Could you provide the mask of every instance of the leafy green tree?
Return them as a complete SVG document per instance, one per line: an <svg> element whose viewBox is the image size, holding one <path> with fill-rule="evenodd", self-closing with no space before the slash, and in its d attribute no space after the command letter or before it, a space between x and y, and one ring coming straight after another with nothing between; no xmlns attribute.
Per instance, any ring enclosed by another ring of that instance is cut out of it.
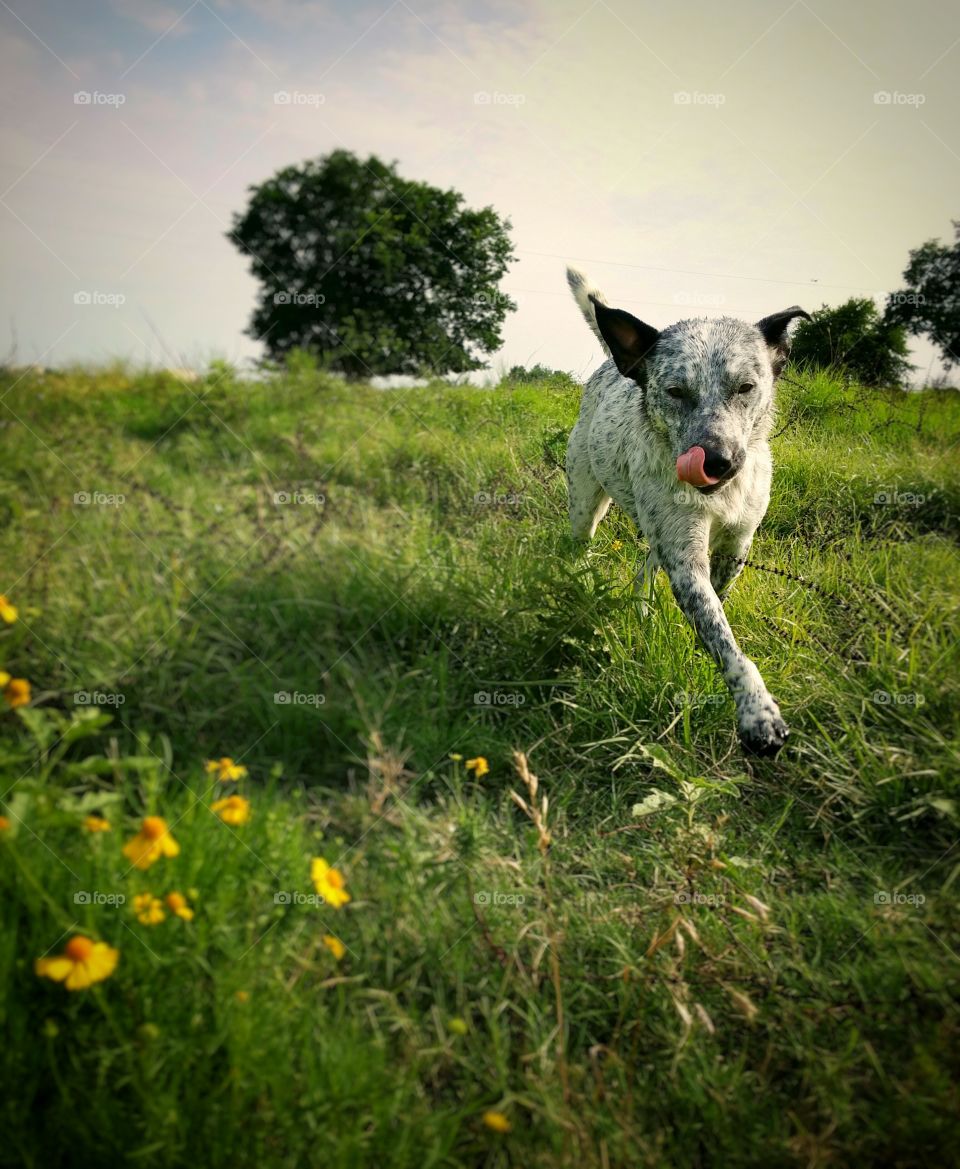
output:
<svg viewBox="0 0 960 1169"><path fill-rule="evenodd" d="M282 170L252 190L247 211L235 216L230 238L248 257L262 288L248 334L264 342L271 357L279 357L298 347L315 353L326 367L355 379L374 375L464 372L483 367L481 356L500 348L502 322L516 304L497 288L513 255L508 223L491 208L467 209L459 192L401 180L394 167L373 156L363 160L343 149Z"/></svg>
<svg viewBox="0 0 960 1169"><path fill-rule="evenodd" d="M910 253L910 262L902 275L907 287L890 295L886 313L890 319L904 325L913 335L926 335L940 347L945 364L949 366L960 364L960 221L952 221L956 238L952 247L932 239Z"/></svg>
<svg viewBox="0 0 960 1169"><path fill-rule="evenodd" d="M842 368L852 379L871 386L901 384L913 367L907 359L909 353L905 327L892 321L879 311L871 298L852 298L837 307L823 306L812 314L812 321L801 321L794 335L791 356L798 366Z"/></svg>

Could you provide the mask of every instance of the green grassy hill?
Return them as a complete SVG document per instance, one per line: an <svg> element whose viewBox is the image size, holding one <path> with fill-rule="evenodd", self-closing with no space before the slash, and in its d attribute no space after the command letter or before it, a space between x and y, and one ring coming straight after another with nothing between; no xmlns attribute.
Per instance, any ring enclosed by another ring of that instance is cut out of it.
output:
<svg viewBox="0 0 960 1169"><path fill-rule="evenodd" d="M586 556L570 550L562 461L580 390L565 378L488 390L440 385L384 392L331 379L302 364L264 382L246 382L222 365L194 384L119 368L5 376L0 382L0 589L20 613L0 634L0 670L31 681L32 703L0 714L2 916L3 1164L245 1165L915 1166L960 1148L957 1089L960 916L957 905L960 400L955 392L870 392L822 374L783 384L772 504L727 611L793 729L788 749L774 762L747 763L737 747L732 704L661 580L653 610L641 614L629 588L645 551L622 514L612 511ZM33 970L78 932L120 951L114 974L75 993ZM140 872L120 852L147 814L164 817L181 851ZM317 903L309 865L317 856L344 873L352 900L340 909ZM182 891L195 917L139 922L133 896ZM253 812L246 823L226 824L211 805L238 790ZM249 769L239 783L219 782L204 765L226 755ZM535 806L516 768L518 750L540 780ZM91 812L109 819L111 831L84 831Z"/></svg>

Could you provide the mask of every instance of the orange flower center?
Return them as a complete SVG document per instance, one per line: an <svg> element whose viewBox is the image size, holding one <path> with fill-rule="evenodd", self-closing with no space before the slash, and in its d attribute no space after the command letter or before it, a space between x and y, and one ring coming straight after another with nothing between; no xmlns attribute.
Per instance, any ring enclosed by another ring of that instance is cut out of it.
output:
<svg viewBox="0 0 960 1169"><path fill-rule="evenodd" d="M334 869L329 869L326 875L327 882L335 888L343 888L344 884L344 879L341 873Z"/></svg>
<svg viewBox="0 0 960 1169"><path fill-rule="evenodd" d="M65 947L65 951L66 955L76 962L84 962L90 955L93 949L94 944L89 938L82 936L75 936L69 941Z"/></svg>
<svg viewBox="0 0 960 1169"><path fill-rule="evenodd" d="M164 835L167 829L163 818L156 816L149 816L144 819L142 826L142 834L149 839L155 840Z"/></svg>
<svg viewBox="0 0 960 1169"><path fill-rule="evenodd" d="M186 900L183 895L177 892L172 892L166 896L167 905L170 909L175 911L186 906Z"/></svg>

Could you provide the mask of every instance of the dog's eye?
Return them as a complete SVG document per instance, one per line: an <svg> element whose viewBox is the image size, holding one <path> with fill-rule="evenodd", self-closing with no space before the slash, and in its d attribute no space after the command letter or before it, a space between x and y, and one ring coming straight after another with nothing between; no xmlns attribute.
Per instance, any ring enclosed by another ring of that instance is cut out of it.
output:
<svg viewBox="0 0 960 1169"><path fill-rule="evenodd" d="M668 386L666 389L666 393L672 398L676 400L682 400L685 395L683 386Z"/></svg>
<svg viewBox="0 0 960 1169"><path fill-rule="evenodd" d="M739 385L737 392L741 394L749 393L755 389L755 383L746 382Z"/></svg>

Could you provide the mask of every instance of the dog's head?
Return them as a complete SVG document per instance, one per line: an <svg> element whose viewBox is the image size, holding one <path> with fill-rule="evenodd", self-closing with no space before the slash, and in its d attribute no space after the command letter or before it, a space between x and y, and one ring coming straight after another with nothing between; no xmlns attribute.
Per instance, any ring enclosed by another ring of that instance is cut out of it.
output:
<svg viewBox="0 0 960 1169"><path fill-rule="evenodd" d="M679 478L706 493L718 490L743 467L752 438L766 437L772 412L774 385L786 363L790 348L789 325L796 317L811 319L798 305L772 315L753 325L732 318L685 320L659 331L624 311L610 308L591 296L598 327L621 374L633 380L641 387L646 415L653 429L668 446Z"/></svg>

